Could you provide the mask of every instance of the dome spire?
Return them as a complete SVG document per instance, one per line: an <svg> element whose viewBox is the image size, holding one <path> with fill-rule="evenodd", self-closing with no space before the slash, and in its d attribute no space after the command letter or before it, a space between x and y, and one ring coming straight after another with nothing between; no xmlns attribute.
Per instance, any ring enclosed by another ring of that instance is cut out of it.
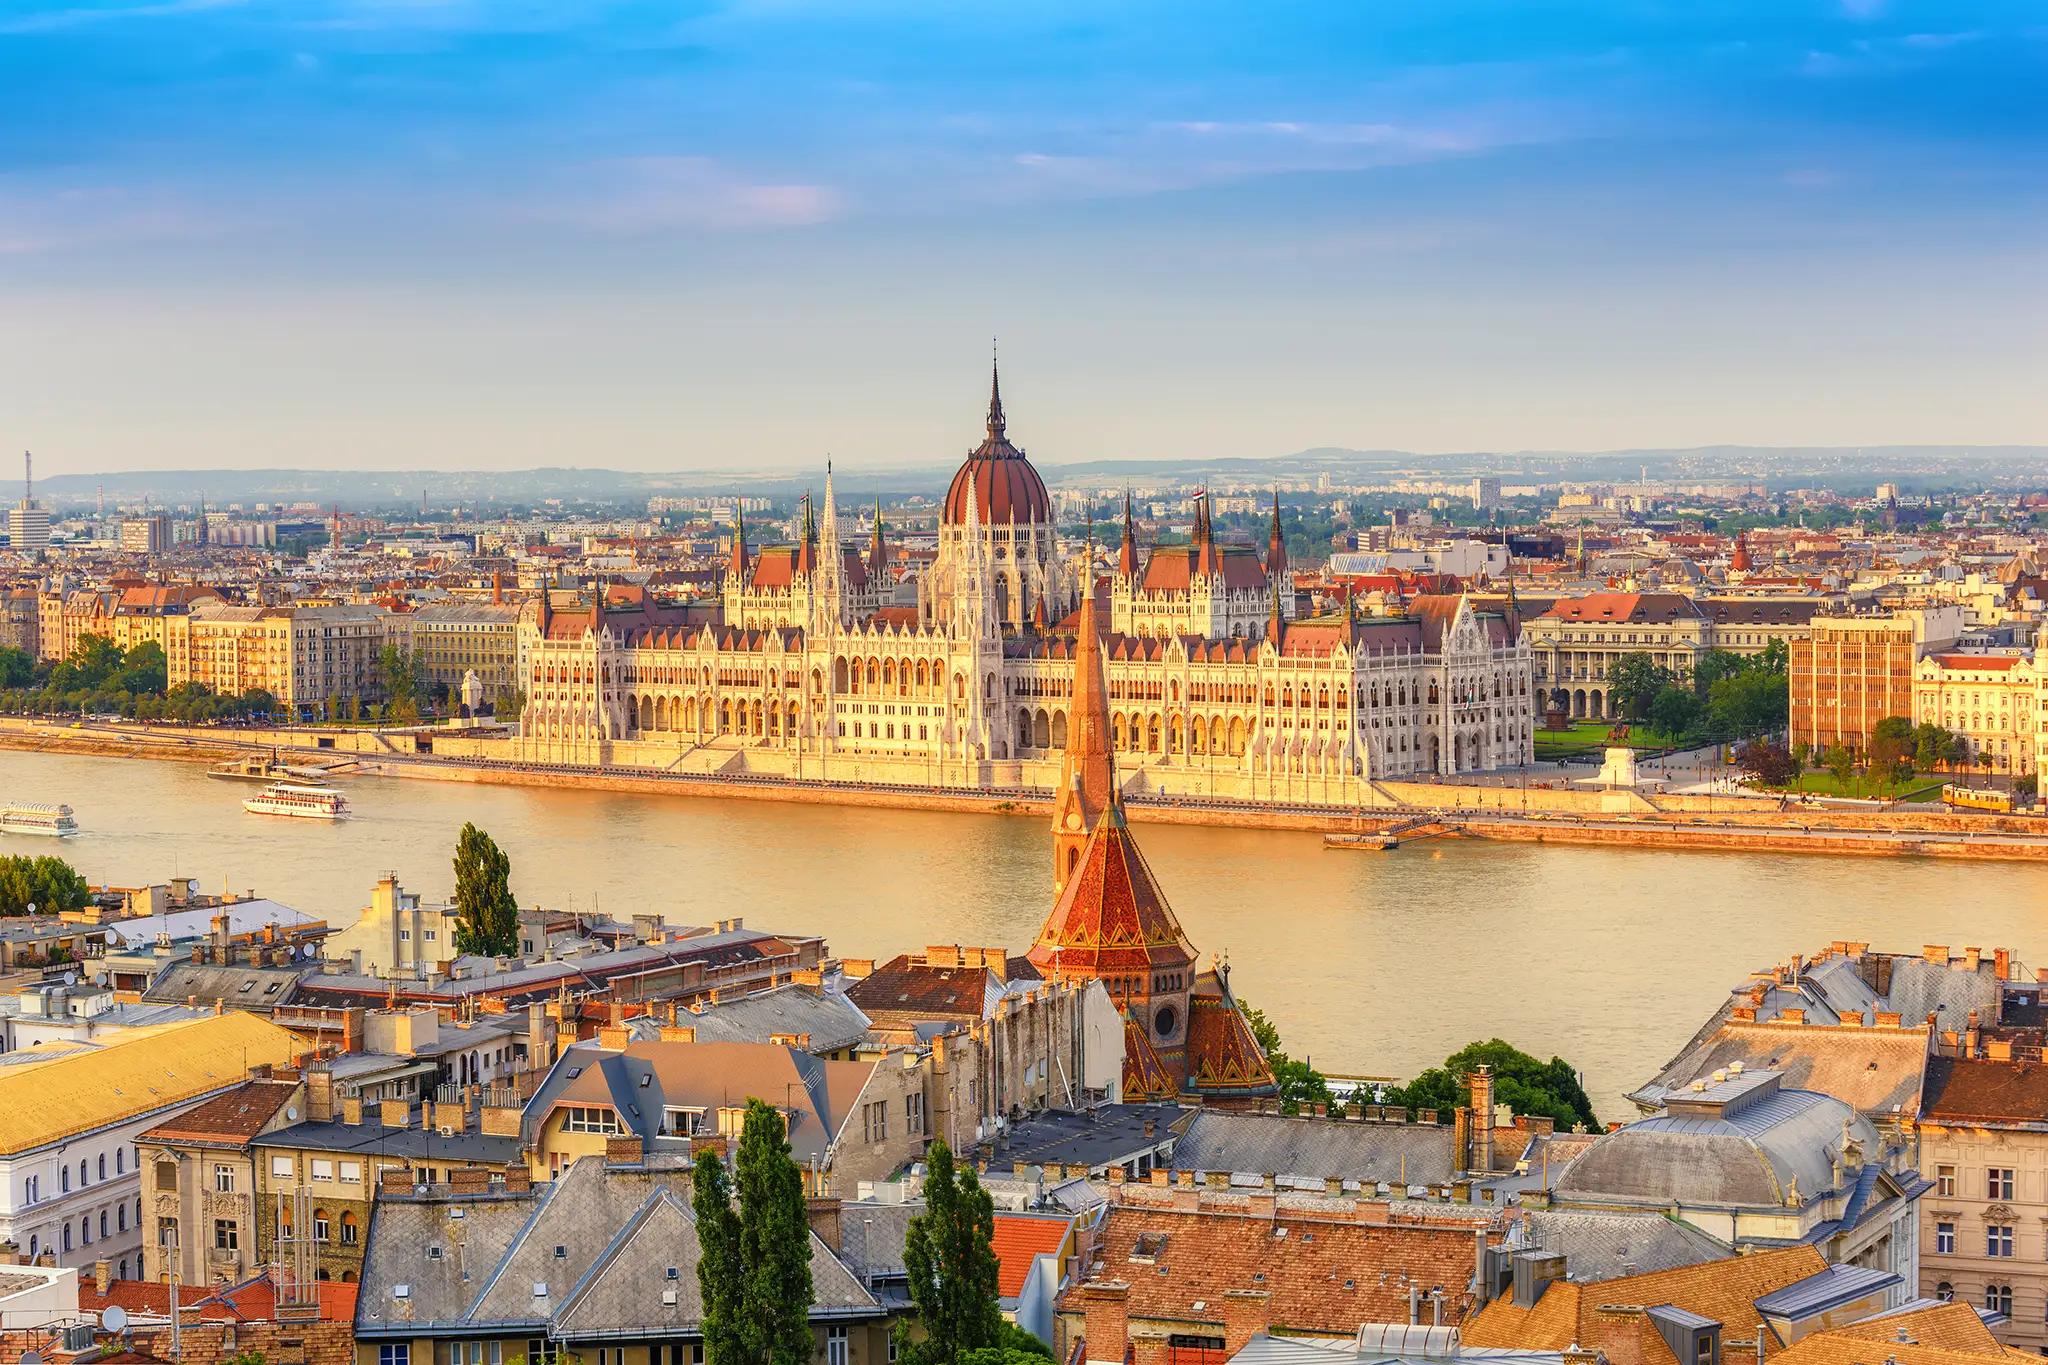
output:
<svg viewBox="0 0 2048 1365"><path fill-rule="evenodd" d="M992 441L1001 441L1005 435L1006 423L1000 395L999 369L994 350L995 343L992 339L991 394L987 422L987 432Z"/></svg>

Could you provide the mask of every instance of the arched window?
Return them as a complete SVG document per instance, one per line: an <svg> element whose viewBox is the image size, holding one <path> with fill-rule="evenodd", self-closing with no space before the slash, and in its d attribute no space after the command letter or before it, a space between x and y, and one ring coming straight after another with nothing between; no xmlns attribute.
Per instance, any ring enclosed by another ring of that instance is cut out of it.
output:
<svg viewBox="0 0 2048 1365"><path fill-rule="evenodd" d="M341 1241L344 1245L354 1245L358 1242L359 1226L357 1215L350 1211L344 1211L341 1217L340 1227Z"/></svg>
<svg viewBox="0 0 2048 1365"><path fill-rule="evenodd" d="M100 1153L97 1159L97 1167L98 1177L101 1181L106 1179L106 1165L104 1153Z"/></svg>
<svg viewBox="0 0 2048 1365"><path fill-rule="evenodd" d="M71 1182L70 1171L68 1165L60 1169L60 1193L69 1192L71 1188Z"/></svg>
<svg viewBox="0 0 2048 1365"><path fill-rule="evenodd" d="M313 1220L313 1229L314 1241L322 1243L327 1242L330 1237L330 1218L329 1213L325 1208L314 1209Z"/></svg>
<svg viewBox="0 0 2048 1365"><path fill-rule="evenodd" d="M123 1173L125 1169L125 1149L117 1149L116 1154L116 1171L117 1175Z"/></svg>
<svg viewBox="0 0 2048 1365"><path fill-rule="evenodd" d="M128 1226L127 1207L125 1203L117 1207L116 1214L116 1225L118 1231L125 1232Z"/></svg>
<svg viewBox="0 0 2048 1365"><path fill-rule="evenodd" d="M1949 1281L1940 1281L1935 1288L1935 1297L1944 1302L1952 1302L1955 1296L1954 1285Z"/></svg>
<svg viewBox="0 0 2048 1365"><path fill-rule="evenodd" d="M64 1252L70 1252L73 1248L73 1238L70 1224L66 1222L63 1227L62 1234L62 1248ZM1987 1291L1987 1303L1990 1297L1989 1291Z"/></svg>

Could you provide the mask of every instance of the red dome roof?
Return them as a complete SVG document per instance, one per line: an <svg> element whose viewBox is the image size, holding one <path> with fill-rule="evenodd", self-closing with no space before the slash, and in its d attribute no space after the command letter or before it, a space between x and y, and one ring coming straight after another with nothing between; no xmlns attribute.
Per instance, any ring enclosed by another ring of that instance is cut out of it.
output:
<svg viewBox="0 0 2048 1365"><path fill-rule="evenodd" d="M1043 481L1022 452L1008 441L997 379L992 373L991 401L987 423L988 437L969 456L952 481L944 503L943 523L956 526L967 521L967 500L972 486L978 507L978 519L984 524L1009 524L1053 521L1051 504Z"/></svg>

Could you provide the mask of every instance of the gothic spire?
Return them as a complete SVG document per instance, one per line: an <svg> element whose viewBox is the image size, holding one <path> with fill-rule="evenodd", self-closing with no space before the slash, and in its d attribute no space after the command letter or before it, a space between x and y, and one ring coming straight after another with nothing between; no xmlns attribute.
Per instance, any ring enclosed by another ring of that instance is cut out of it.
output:
<svg viewBox="0 0 2048 1365"><path fill-rule="evenodd" d="M992 441L1001 441L1005 435L1006 423L1000 394L999 373L997 363L992 354L991 397L987 420L987 432Z"/></svg>
<svg viewBox="0 0 2048 1365"><path fill-rule="evenodd" d="M1127 489L1124 501L1124 521L1118 559L1118 573L1128 576L1136 573L1136 557L1131 495Z"/></svg>
<svg viewBox="0 0 2048 1365"><path fill-rule="evenodd" d="M1269 537L1269 551L1267 563L1267 573L1277 578L1287 573L1288 560L1281 520L1280 505L1277 489L1275 488Z"/></svg>
<svg viewBox="0 0 2048 1365"><path fill-rule="evenodd" d="M742 578L745 574L747 557L743 511L743 500L736 495L734 512L731 551L731 571Z"/></svg>
<svg viewBox="0 0 2048 1365"><path fill-rule="evenodd" d="M869 555L869 571L871 579L877 579L887 571L887 553L881 496L877 492Z"/></svg>

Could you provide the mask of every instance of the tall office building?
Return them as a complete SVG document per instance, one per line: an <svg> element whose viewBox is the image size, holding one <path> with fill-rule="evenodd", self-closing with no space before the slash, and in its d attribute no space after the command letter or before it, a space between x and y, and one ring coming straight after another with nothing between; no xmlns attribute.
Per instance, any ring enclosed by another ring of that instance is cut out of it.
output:
<svg viewBox="0 0 2048 1365"><path fill-rule="evenodd" d="M10 546L16 551L37 554L47 551L50 541L48 512L33 500L32 455L24 452L24 494L18 505L10 510L8 519Z"/></svg>

